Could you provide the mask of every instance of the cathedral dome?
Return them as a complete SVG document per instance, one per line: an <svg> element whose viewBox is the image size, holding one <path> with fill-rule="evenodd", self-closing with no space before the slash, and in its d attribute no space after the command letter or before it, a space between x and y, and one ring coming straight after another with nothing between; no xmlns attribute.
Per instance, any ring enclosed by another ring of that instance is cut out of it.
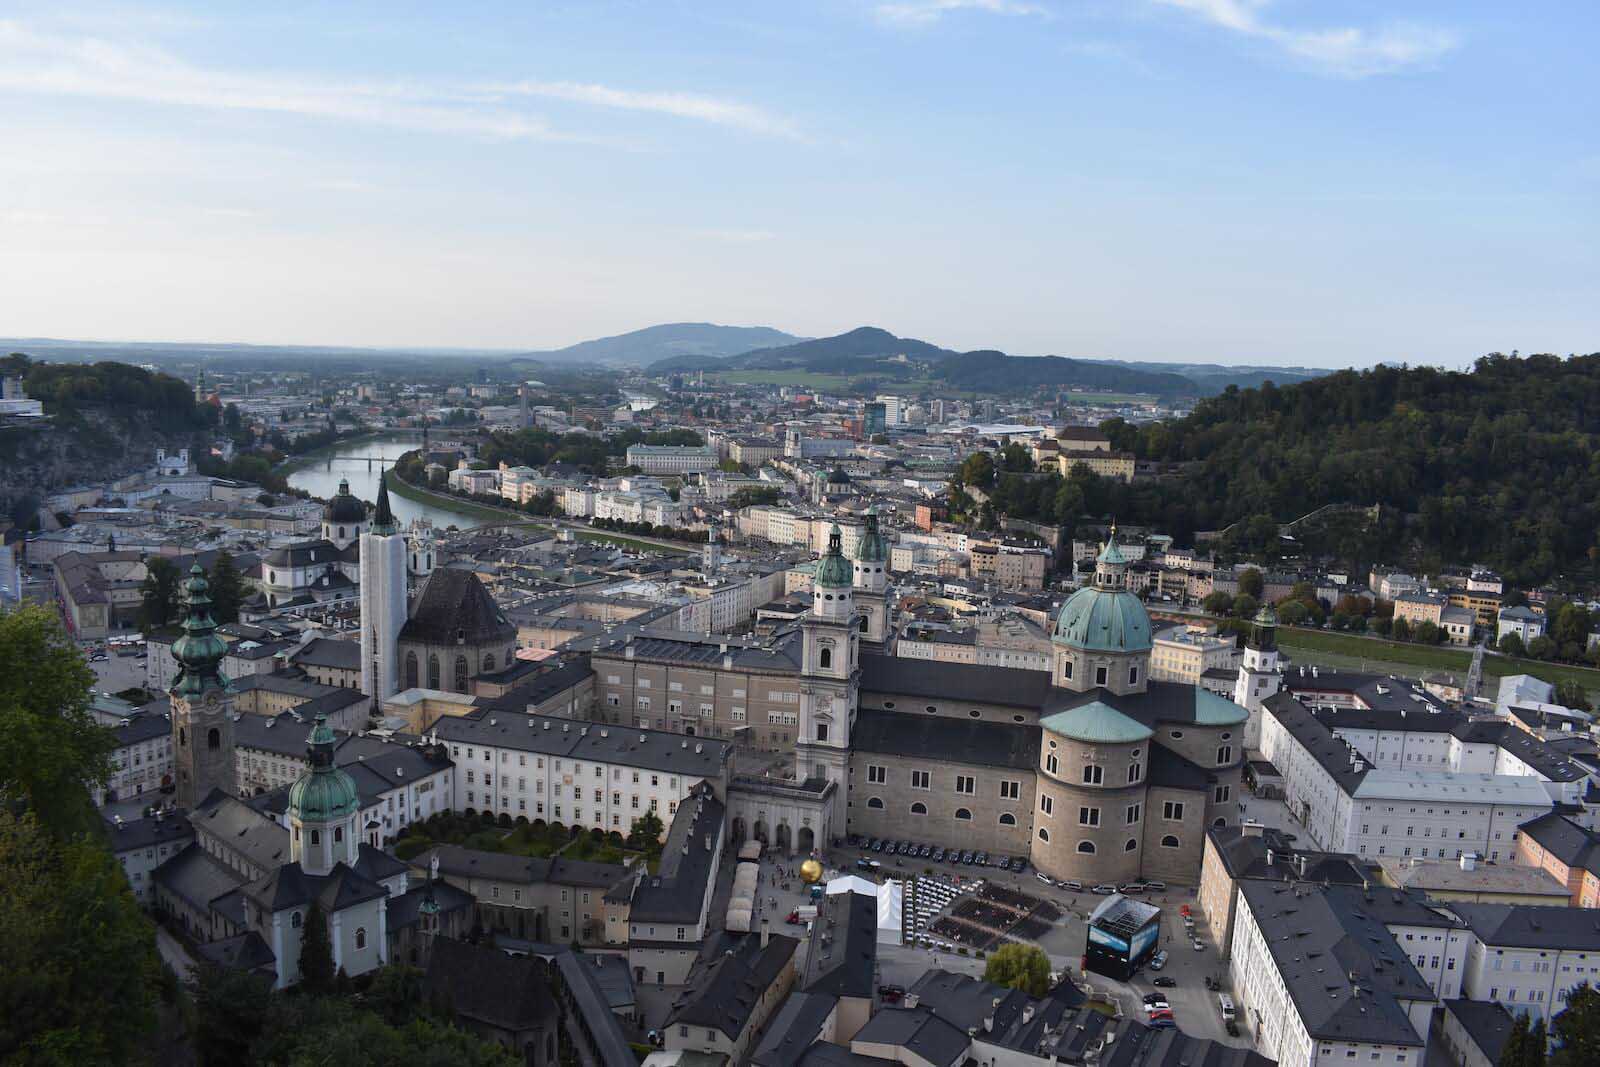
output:
<svg viewBox="0 0 1600 1067"><path fill-rule="evenodd" d="M878 516L875 509L869 509L865 516L865 528L857 544L856 561L866 563L887 563L888 555L887 547L880 529Z"/></svg>
<svg viewBox="0 0 1600 1067"><path fill-rule="evenodd" d="M302 823L326 823L353 815L359 808L359 796L355 783L349 774L333 765L334 735L324 715L319 715L308 739L308 751L312 768L290 787L288 809L290 817Z"/></svg>
<svg viewBox="0 0 1600 1067"><path fill-rule="evenodd" d="M852 584L851 566L842 554L842 533L836 523L830 532L828 549L818 562L814 576L814 585L819 587L838 588L849 588Z"/></svg>
<svg viewBox="0 0 1600 1067"><path fill-rule="evenodd" d="M1152 645L1151 623L1144 604L1126 589L1124 573L1127 562L1117 545L1114 527L1097 560L1097 568L1093 585L1079 590L1064 604L1059 614L1053 638L1056 643L1085 651L1122 653L1151 651Z"/></svg>
<svg viewBox="0 0 1600 1067"><path fill-rule="evenodd" d="M347 524L364 522L366 518L366 505L350 493L347 480L341 480L339 491L326 505L323 512L324 521Z"/></svg>

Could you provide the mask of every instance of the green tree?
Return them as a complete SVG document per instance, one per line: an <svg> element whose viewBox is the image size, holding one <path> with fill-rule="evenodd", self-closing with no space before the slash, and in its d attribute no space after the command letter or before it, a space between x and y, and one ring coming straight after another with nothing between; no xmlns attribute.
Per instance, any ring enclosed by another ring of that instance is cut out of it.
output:
<svg viewBox="0 0 1600 1067"><path fill-rule="evenodd" d="M299 963L301 985L308 992L314 994L326 993L333 988L335 977L335 968L327 922L319 902L313 901L306 914L302 931L302 939Z"/></svg>
<svg viewBox="0 0 1600 1067"><path fill-rule="evenodd" d="M1438 644L1444 637L1444 633L1439 626L1430 621L1425 620L1416 626L1413 637L1416 642L1423 644Z"/></svg>
<svg viewBox="0 0 1600 1067"><path fill-rule="evenodd" d="M1507 656L1521 657L1526 654L1526 648L1520 635L1515 632L1510 632L1503 636L1498 643L1499 650Z"/></svg>
<svg viewBox="0 0 1600 1067"><path fill-rule="evenodd" d="M1570 679L1558 682L1555 687L1554 694L1555 702L1569 708L1588 712L1593 710L1587 692L1580 683Z"/></svg>
<svg viewBox="0 0 1600 1067"><path fill-rule="evenodd" d="M1281 622L1286 625L1301 625L1308 619L1309 612L1303 603L1295 600L1285 600L1277 609L1277 614Z"/></svg>
<svg viewBox="0 0 1600 1067"><path fill-rule="evenodd" d="M1048 958L1042 950L1035 946L1009 942L991 953L985 966L984 980L1003 987L1017 989L1036 997L1043 997L1049 990L1050 967Z"/></svg>
<svg viewBox="0 0 1600 1067"><path fill-rule="evenodd" d="M110 773L110 756L116 743L113 734L93 721L89 708L94 675L62 629L56 615L44 608L30 605L0 618L0 799L8 809L32 811L46 829L60 836L100 828L101 821L93 809L85 784L102 785Z"/></svg>
<svg viewBox="0 0 1600 1067"><path fill-rule="evenodd" d="M155 945L154 928L141 913L121 869L99 838L86 834L59 838L30 814L19 816L0 808L0 1014L0 1061L39 1064L125 1063L141 1059L155 1022L155 995L162 972Z"/></svg>
<svg viewBox="0 0 1600 1067"><path fill-rule="evenodd" d="M177 567L167 557L155 556L149 558L146 563L147 574L140 586L141 600L139 619L141 629L146 633L158 628L167 626L180 616L182 582Z"/></svg>
<svg viewBox="0 0 1600 1067"><path fill-rule="evenodd" d="M1214 591L1205 598L1202 605L1207 613L1214 615L1225 615L1230 613L1234 600L1233 596L1224 591Z"/></svg>
<svg viewBox="0 0 1600 1067"><path fill-rule="evenodd" d="M1409 641L1412 635L1410 623L1404 617L1395 617L1392 621L1392 625L1391 634L1395 640L1404 641Z"/></svg>
<svg viewBox="0 0 1600 1067"><path fill-rule="evenodd" d="M204 965L195 973L193 993L195 1012L194 1040L199 1062L203 1064L248 1063L251 1046L263 1032L270 1014L274 983L269 978L214 965Z"/></svg>
<svg viewBox="0 0 1600 1067"><path fill-rule="evenodd" d="M218 624L238 622L241 602L245 596L244 581L231 553L224 549L218 552L209 576L209 594L213 600L212 615Z"/></svg>
<svg viewBox="0 0 1600 1067"><path fill-rule="evenodd" d="M995 474L995 463L993 458L988 452L976 452L966 458L958 470L958 479L962 484L987 489L994 484Z"/></svg>
<svg viewBox="0 0 1600 1067"><path fill-rule="evenodd" d="M1242 593L1233 599L1232 612L1236 618L1246 619L1253 618L1259 609L1259 603L1256 597L1247 593Z"/></svg>
<svg viewBox="0 0 1600 1067"><path fill-rule="evenodd" d="M1555 1047L1549 1059L1550 1067L1589 1067L1600 1062L1600 993L1586 981L1569 992L1566 1009L1553 1017L1550 1023L1550 1031Z"/></svg>
<svg viewBox="0 0 1600 1067"><path fill-rule="evenodd" d="M1557 649L1555 642L1546 635L1540 635L1527 643L1527 654L1534 659L1547 660L1553 657Z"/></svg>
<svg viewBox="0 0 1600 1067"><path fill-rule="evenodd" d="M632 821L627 841L630 848L639 849L652 854L659 854L661 847L661 840L665 830L662 821L653 808Z"/></svg>
<svg viewBox="0 0 1600 1067"><path fill-rule="evenodd" d="M1260 569L1249 567L1241 571L1238 576L1238 586L1240 594L1248 595L1259 601L1264 591L1264 579Z"/></svg>

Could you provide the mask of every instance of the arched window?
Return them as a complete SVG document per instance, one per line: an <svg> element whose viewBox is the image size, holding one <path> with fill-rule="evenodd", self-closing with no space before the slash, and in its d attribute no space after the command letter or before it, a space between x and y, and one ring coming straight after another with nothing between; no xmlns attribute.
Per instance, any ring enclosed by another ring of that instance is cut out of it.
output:
<svg viewBox="0 0 1600 1067"><path fill-rule="evenodd" d="M404 688L413 689L419 687L419 668L418 659L415 651L408 651L405 656L404 679Z"/></svg>
<svg viewBox="0 0 1600 1067"><path fill-rule="evenodd" d="M485 653L482 662L482 672L487 674L493 672L495 668L495 658L493 653Z"/></svg>
<svg viewBox="0 0 1600 1067"><path fill-rule="evenodd" d="M878 797L872 797L867 800L867 807L870 809L883 809L885 806L883 800Z"/></svg>
<svg viewBox="0 0 1600 1067"><path fill-rule="evenodd" d="M1225 817L1218 817L1213 821L1213 826L1218 829L1225 828L1227 824ZM1441 856L1443 854L1441 849Z"/></svg>
<svg viewBox="0 0 1600 1067"><path fill-rule="evenodd" d="M220 731L216 728L212 728L208 731L207 740L207 745L209 749L216 749L220 748Z"/></svg>
<svg viewBox="0 0 1600 1067"><path fill-rule="evenodd" d="M1059 762L1057 757L1053 752L1047 756L1046 764L1046 768L1049 773L1053 775L1058 772Z"/></svg>
<svg viewBox="0 0 1600 1067"><path fill-rule="evenodd" d="M454 675L455 691L463 693L467 692L468 670L468 663L465 655L458 655L455 660Z"/></svg>
<svg viewBox="0 0 1600 1067"><path fill-rule="evenodd" d="M1077 852L1081 854L1095 854L1096 850L1096 846L1092 841L1082 840L1077 845Z"/></svg>
<svg viewBox="0 0 1600 1067"><path fill-rule="evenodd" d="M320 846L320 831L315 829L311 830L311 844L314 846Z"/></svg>
<svg viewBox="0 0 1600 1067"><path fill-rule="evenodd" d="M1010 813L1001 813L998 818L999 825L1006 826L1016 826L1016 818L1014 814Z"/></svg>
<svg viewBox="0 0 1600 1067"><path fill-rule="evenodd" d="M1125 842L1124 851L1127 852L1132 852L1137 850L1138 846L1138 841L1134 838L1130 838Z"/></svg>
<svg viewBox="0 0 1600 1067"><path fill-rule="evenodd" d="M334 839L335 843L341 843L343 840L343 827L335 827L334 832Z"/></svg>
<svg viewBox="0 0 1600 1067"><path fill-rule="evenodd" d="M437 690L441 688L441 673L439 660L437 654L430 654L428 664L428 683L427 688Z"/></svg>
<svg viewBox="0 0 1600 1067"><path fill-rule="evenodd" d="M1040 827L1037 832L1038 837L1041 841L1048 842L1050 838L1047 828Z"/></svg>
<svg viewBox="0 0 1600 1067"><path fill-rule="evenodd" d="M365 927L358 927L355 933L355 949L360 950L365 949L367 938Z"/></svg>
<svg viewBox="0 0 1600 1067"><path fill-rule="evenodd" d="M922 802L916 802L911 805L910 812L915 815L927 815L927 810L926 805Z"/></svg>
<svg viewBox="0 0 1600 1067"><path fill-rule="evenodd" d="M346 528L342 525L338 527L338 537L342 539L346 537Z"/></svg>
<svg viewBox="0 0 1600 1067"><path fill-rule="evenodd" d="M955 813L954 817L958 820L969 821L973 818L969 809L963 808L958 808Z"/></svg>
<svg viewBox="0 0 1600 1067"><path fill-rule="evenodd" d="M868 629L868 616L862 616L859 620L859 631L865 633Z"/></svg>
<svg viewBox="0 0 1600 1067"><path fill-rule="evenodd" d="M831 669L832 650L825 647L820 650L818 660L820 669Z"/></svg>
<svg viewBox="0 0 1600 1067"><path fill-rule="evenodd" d="M1161 841L1161 846L1168 848L1176 848L1180 847L1179 839L1174 835L1165 835Z"/></svg>
<svg viewBox="0 0 1600 1067"><path fill-rule="evenodd" d="M302 926L304 920L300 912L293 912L291 918L291 924L293 928L298 929Z"/></svg>

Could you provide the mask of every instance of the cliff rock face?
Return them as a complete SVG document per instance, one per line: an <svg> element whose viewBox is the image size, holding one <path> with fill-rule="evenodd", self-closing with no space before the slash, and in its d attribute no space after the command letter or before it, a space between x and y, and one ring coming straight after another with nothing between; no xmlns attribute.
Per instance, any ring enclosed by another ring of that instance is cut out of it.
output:
<svg viewBox="0 0 1600 1067"><path fill-rule="evenodd" d="M0 427L0 512L23 526L42 500L49 495L75 486L101 485L154 467L157 448L173 452L186 447L193 453L205 445L204 435L189 429L178 431L162 427L156 419L116 417L97 411L86 411L67 418L40 420L38 424Z"/></svg>

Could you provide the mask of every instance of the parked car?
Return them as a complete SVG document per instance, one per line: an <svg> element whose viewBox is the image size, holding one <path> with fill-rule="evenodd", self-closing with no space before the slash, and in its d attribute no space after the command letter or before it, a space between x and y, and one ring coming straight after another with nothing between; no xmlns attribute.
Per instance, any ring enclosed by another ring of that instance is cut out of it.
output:
<svg viewBox="0 0 1600 1067"><path fill-rule="evenodd" d="M976 865L983 866L987 866L989 862L989 858L987 852L981 851L977 853L974 861Z"/></svg>
<svg viewBox="0 0 1600 1067"><path fill-rule="evenodd" d="M1149 964L1150 970L1159 971L1164 968L1169 958L1167 950L1160 950L1150 959Z"/></svg>
<svg viewBox="0 0 1600 1067"><path fill-rule="evenodd" d="M1157 987L1162 988L1173 988L1177 986L1176 980L1172 977L1163 975L1152 979L1152 984Z"/></svg>
<svg viewBox="0 0 1600 1067"><path fill-rule="evenodd" d="M974 858L974 854L970 851L963 851L960 858L960 862L966 865L972 865Z"/></svg>
<svg viewBox="0 0 1600 1067"><path fill-rule="evenodd" d="M1176 1028L1176 1023L1169 1012L1165 1016L1153 1017L1148 1021L1147 1026L1151 1029L1169 1029Z"/></svg>
<svg viewBox="0 0 1600 1067"><path fill-rule="evenodd" d="M1153 1007L1168 1008L1169 1004L1163 994L1153 992L1144 995L1142 998L1147 1010L1151 1010Z"/></svg>
<svg viewBox="0 0 1600 1067"><path fill-rule="evenodd" d="M1164 892L1168 889L1166 883L1159 881L1147 881L1144 883L1146 890L1153 892Z"/></svg>
<svg viewBox="0 0 1600 1067"><path fill-rule="evenodd" d="M900 1001L906 993L904 987L897 985L881 985L878 989L878 993L881 999L891 1003Z"/></svg>
<svg viewBox="0 0 1600 1067"><path fill-rule="evenodd" d="M1051 879L1042 873L1036 873L1036 879L1046 885L1054 885Z"/></svg>
<svg viewBox="0 0 1600 1067"><path fill-rule="evenodd" d="M1240 1036L1240 1030L1236 1021L1230 1019L1225 1022L1225 1028L1228 1035L1232 1037L1236 1037Z"/></svg>
<svg viewBox="0 0 1600 1067"><path fill-rule="evenodd" d="M1168 1008L1158 1008L1148 1012L1149 1019L1151 1023L1161 1020L1174 1021L1174 1016L1172 1011Z"/></svg>
<svg viewBox="0 0 1600 1067"><path fill-rule="evenodd" d="M931 858L936 862L943 862L946 855L946 851L942 846L935 849Z"/></svg>
<svg viewBox="0 0 1600 1067"><path fill-rule="evenodd" d="M1204 943L1197 937L1192 939L1192 946L1195 951L1203 951L1205 947Z"/></svg>
<svg viewBox="0 0 1600 1067"><path fill-rule="evenodd" d="M1074 880L1065 880L1057 883L1062 888L1075 892L1082 892L1084 887L1081 882Z"/></svg>
<svg viewBox="0 0 1600 1067"><path fill-rule="evenodd" d="M920 858L928 858L932 856L933 852L933 847L927 844L923 844L920 849L918 854Z"/></svg>
<svg viewBox="0 0 1600 1067"><path fill-rule="evenodd" d="M1112 895L1117 892L1116 887L1111 885L1101 884L1092 887L1091 892L1100 895Z"/></svg>
<svg viewBox="0 0 1600 1067"><path fill-rule="evenodd" d="M1120 886L1118 891L1124 894L1136 894L1143 893L1146 888L1145 884L1141 882L1130 882Z"/></svg>
<svg viewBox="0 0 1600 1067"><path fill-rule="evenodd" d="M786 924L795 925L799 924L801 920L797 909L791 911L787 916L785 920Z"/></svg>

